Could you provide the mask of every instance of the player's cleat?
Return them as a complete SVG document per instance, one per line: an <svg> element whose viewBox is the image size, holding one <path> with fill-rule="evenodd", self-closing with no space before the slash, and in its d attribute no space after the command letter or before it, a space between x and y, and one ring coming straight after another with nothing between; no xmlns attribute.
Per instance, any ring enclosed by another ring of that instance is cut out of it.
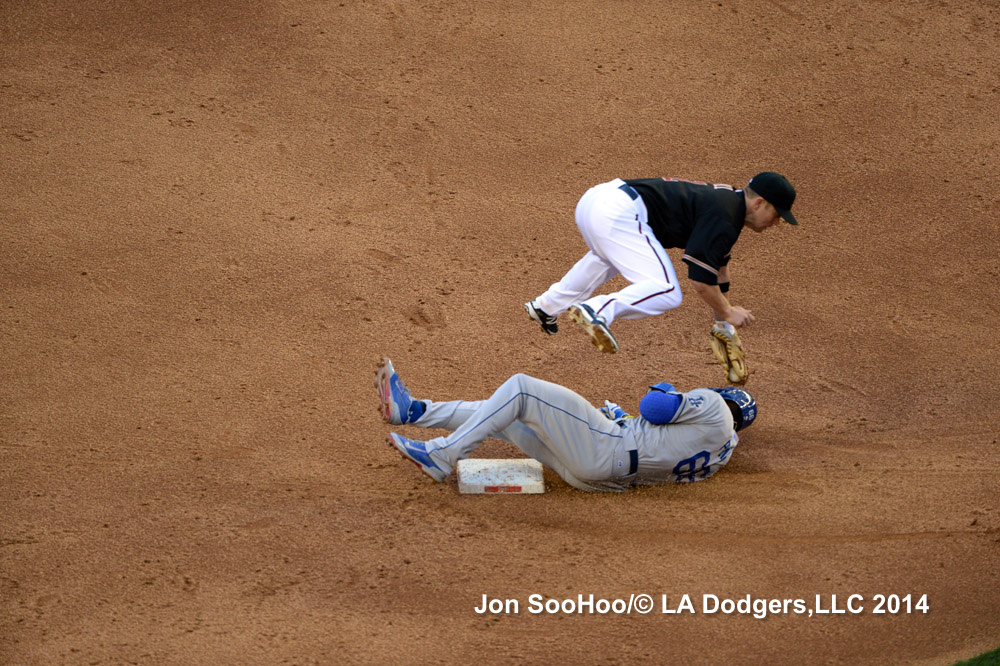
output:
<svg viewBox="0 0 1000 666"><path fill-rule="evenodd" d="M616 353L618 349L618 344L604 320L588 305L582 303L571 306L568 311L570 319L585 329L596 347L601 351L607 353Z"/></svg>
<svg viewBox="0 0 1000 666"><path fill-rule="evenodd" d="M557 318L548 314L539 307L535 301L531 301L523 305L530 318L539 324L544 332L550 335L555 335L558 331Z"/></svg>
<svg viewBox="0 0 1000 666"><path fill-rule="evenodd" d="M379 410L384 422L396 425L402 425L415 422L423 415L425 407L423 403L412 399L410 392L403 383L394 369L391 360L384 357L376 372L375 385L379 393L380 405Z"/></svg>
<svg viewBox="0 0 1000 666"><path fill-rule="evenodd" d="M406 438L391 432L388 437L389 444L394 448L406 459L418 466L424 473L437 482L444 482L451 470L447 471L433 461L425 448L425 442Z"/></svg>

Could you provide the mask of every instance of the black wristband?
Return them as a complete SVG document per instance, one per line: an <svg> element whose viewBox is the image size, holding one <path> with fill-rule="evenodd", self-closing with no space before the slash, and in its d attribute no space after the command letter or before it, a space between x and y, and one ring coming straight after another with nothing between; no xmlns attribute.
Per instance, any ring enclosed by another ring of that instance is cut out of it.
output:
<svg viewBox="0 0 1000 666"><path fill-rule="evenodd" d="M724 294L728 292L730 288L730 284L731 283L728 282L724 283L719 283L719 287L721 292Z"/></svg>

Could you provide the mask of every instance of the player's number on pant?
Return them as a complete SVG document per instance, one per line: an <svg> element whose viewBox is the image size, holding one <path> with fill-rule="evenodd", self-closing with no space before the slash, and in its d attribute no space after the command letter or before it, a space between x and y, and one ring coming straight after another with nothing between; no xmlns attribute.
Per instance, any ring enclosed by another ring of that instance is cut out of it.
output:
<svg viewBox="0 0 1000 666"><path fill-rule="evenodd" d="M678 462L673 469L673 473L678 477L677 482L692 482L698 480L707 478L710 474L709 463L711 457L708 451L701 451L693 456Z"/></svg>

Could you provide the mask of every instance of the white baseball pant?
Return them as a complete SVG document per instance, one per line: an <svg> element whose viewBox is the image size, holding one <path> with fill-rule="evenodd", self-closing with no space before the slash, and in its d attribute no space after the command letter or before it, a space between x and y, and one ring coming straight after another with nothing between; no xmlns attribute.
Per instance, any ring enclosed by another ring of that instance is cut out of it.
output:
<svg viewBox="0 0 1000 666"><path fill-rule="evenodd" d="M647 211L641 197L632 198L634 192L621 189L625 182L619 178L590 188L579 200L575 213L576 223L589 250L562 278L536 299L538 306L551 316L558 316L574 304L582 302L588 305L610 325L614 319L637 319L657 315L679 306L682 301L680 285L670 258L649 227ZM619 273L632 284L619 291L605 295L591 296L596 289Z"/></svg>

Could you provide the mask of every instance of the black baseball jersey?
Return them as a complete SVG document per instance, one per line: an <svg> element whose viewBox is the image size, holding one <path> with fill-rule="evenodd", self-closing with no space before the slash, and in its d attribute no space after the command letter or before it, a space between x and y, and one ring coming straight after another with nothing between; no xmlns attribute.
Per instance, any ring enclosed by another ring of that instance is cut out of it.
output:
<svg viewBox="0 0 1000 666"><path fill-rule="evenodd" d="M730 186L673 179L657 178L653 179L632 179L624 181L642 197L648 212L648 222L658 241L666 248L684 248L682 259L688 266L689 279L708 284L718 284L719 269L728 263L732 249L742 230L746 213L746 205L743 191Z"/></svg>

